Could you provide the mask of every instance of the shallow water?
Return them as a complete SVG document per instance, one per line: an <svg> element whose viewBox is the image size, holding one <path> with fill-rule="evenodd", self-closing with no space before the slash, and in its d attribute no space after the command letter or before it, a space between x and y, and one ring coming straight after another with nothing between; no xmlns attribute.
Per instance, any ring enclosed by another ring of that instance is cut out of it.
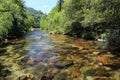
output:
<svg viewBox="0 0 120 80"><path fill-rule="evenodd" d="M101 49L100 47L96 45L97 41L86 41L82 39L78 39L70 37L63 35L50 35L43 32L40 32L38 28L34 31L29 33L22 38L24 39L13 40L2 44L0 50L0 71L1 69L0 76L0 80L120 80L120 67L117 63L118 66L114 65L114 68L113 65L114 63L110 61L110 62L107 60L108 62L105 61L104 57L100 57L104 55L107 56L115 56L111 54L111 53ZM102 62L102 61L103 58L103 63Z"/></svg>

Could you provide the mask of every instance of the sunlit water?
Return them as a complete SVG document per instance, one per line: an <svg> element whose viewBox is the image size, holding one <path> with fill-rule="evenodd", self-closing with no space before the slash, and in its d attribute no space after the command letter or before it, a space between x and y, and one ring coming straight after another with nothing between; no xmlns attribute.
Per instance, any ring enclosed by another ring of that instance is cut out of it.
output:
<svg viewBox="0 0 120 80"><path fill-rule="evenodd" d="M15 40L5 43L4 42L0 50L0 71L1 69L0 76L0 80L120 80L120 72L119 65L116 69L109 66L105 66L101 63L97 61L96 60L97 57L102 54L107 54L107 52L105 51L101 51L100 47L98 46L96 46L96 42L94 41L86 41L82 39L78 39L70 37L63 35L52 35L39 31L39 28L38 28L24 36L23 39Z"/></svg>

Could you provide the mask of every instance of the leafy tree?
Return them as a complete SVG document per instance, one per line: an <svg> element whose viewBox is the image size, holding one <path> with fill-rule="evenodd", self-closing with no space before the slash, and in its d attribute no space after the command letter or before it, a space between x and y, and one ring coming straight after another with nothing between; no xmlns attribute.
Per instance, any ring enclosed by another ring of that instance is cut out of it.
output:
<svg viewBox="0 0 120 80"><path fill-rule="evenodd" d="M0 17L1 15L0 20L0 39L2 39L2 35L3 36L7 35L12 26L12 22L13 20L12 15L6 12L7 13L0 12Z"/></svg>
<svg viewBox="0 0 120 80"><path fill-rule="evenodd" d="M26 8L26 11L28 15L33 16L34 20L34 24L33 27L41 27L39 25L40 19L43 14L43 12L35 10L35 9L28 7L30 8Z"/></svg>
<svg viewBox="0 0 120 80"><path fill-rule="evenodd" d="M30 15L27 14L27 17L24 21L24 22L26 26L25 29L26 27L26 31L30 31L30 30L34 25L34 17Z"/></svg>
<svg viewBox="0 0 120 80"><path fill-rule="evenodd" d="M40 24L41 27L39 28L42 30L48 30L48 26L47 17L48 16L44 15L41 17Z"/></svg>
<svg viewBox="0 0 120 80"><path fill-rule="evenodd" d="M18 37L27 32L27 30L28 32L30 27L31 27L33 19L28 14L28 17L25 9L26 8L24 4L23 0L0 0L0 39L5 38L11 36Z"/></svg>
<svg viewBox="0 0 120 80"><path fill-rule="evenodd" d="M120 43L118 37L120 37L120 26L119 28L120 22L120 8L119 3L120 5L120 0L64 0L64 1L61 5L60 0L58 3L50 13L44 18L43 17L41 21L43 21L48 24L41 29L45 29L49 32L55 33L66 34L71 35L69 36L74 36L81 37L87 39L94 39L99 36L102 38L109 38L108 39L108 45L111 46L116 46L120 45ZM116 35L116 29L118 33ZM116 42L117 43L112 43L112 42ZM45 25L44 23L41 24ZM103 36L104 34L104 37Z"/></svg>

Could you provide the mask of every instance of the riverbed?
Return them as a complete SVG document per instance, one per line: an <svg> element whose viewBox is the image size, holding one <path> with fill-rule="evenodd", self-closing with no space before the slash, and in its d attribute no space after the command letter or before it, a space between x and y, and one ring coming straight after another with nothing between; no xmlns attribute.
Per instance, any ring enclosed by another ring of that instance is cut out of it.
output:
<svg viewBox="0 0 120 80"><path fill-rule="evenodd" d="M97 44L99 42L95 41L92 41L80 39L75 38L64 35L53 35L45 33L46 32L39 31L39 29L37 29L27 34L21 39L12 40L7 42L2 43L0 46L0 80L120 80L120 58L107 51L102 48L104 48L103 44L102 47Z"/></svg>

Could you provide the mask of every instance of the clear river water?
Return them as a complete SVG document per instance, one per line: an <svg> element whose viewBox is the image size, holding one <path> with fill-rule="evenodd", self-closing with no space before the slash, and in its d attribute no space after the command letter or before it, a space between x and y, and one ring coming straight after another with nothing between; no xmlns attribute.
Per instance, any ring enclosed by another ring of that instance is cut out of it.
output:
<svg viewBox="0 0 120 80"><path fill-rule="evenodd" d="M55 35L49 34L42 32L38 28L24 36L22 39L11 40L0 44L0 80L120 80L120 58L114 59L115 56L109 52L105 50L103 50L104 46L103 47L104 43L100 43L96 41L92 41L80 39L75 38L64 35ZM113 57L113 60L109 59Z"/></svg>

